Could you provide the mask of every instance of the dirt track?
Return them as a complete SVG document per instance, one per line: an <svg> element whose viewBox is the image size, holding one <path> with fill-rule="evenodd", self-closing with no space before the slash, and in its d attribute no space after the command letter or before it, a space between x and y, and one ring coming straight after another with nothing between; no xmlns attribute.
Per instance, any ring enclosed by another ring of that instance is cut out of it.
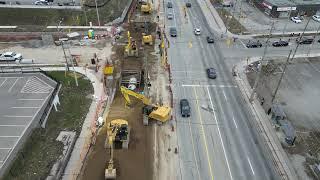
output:
<svg viewBox="0 0 320 180"><path fill-rule="evenodd" d="M117 180L148 180L152 179L152 147L150 143L152 143L152 126L143 126L142 121L142 103L140 102L133 101L133 108L127 109L124 106L124 101L121 94L118 92L111 107L107 121L120 118L127 120L131 129L129 149L116 149L114 153L115 166L117 170ZM103 147L104 145L106 137L106 133L105 129L102 129L99 134L95 145L90 152L82 174L80 180L104 180L104 171L109 159L109 151Z"/></svg>

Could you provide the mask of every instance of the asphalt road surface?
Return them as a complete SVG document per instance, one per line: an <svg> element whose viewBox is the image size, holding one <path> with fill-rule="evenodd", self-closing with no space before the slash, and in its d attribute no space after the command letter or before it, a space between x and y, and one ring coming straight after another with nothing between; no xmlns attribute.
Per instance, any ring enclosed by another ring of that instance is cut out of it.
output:
<svg viewBox="0 0 320 180"><path fill-rule="evenodd" d="M184 17L183 8L185 1L181 0L173 1L173 9L166 9L167 12L173 12L174 16L174 20L166 20L167 32L170 26L176 26L178 31L178 37L170 37L170 47L168 52L173 80L174 116L177 122L177 132L179 152L179 167L177 170L179 176L175 179L188 180L201 179L205 180L214 179L220 180L261 179L278 179L270 160L259 143L259 139L256 135L256 130L250 124L251 117L238 89L232 79L231 68L226 65L224 56L225 50L221 50L220 46L222 43L217 40L215 44L208 44L206 41L206 35L210 34L208 25L200 9L195 0L191 0L192 7L187 9L188 12L187 19ZM191 106L191 117L187 118L182 118L180 114L179 100L183 98L188 99ZM206 73L206 68L213 67L217 70L218 76L216 80L208 80ZM202 34L199 36L194 36L193 29L199 26Z"/></svg>

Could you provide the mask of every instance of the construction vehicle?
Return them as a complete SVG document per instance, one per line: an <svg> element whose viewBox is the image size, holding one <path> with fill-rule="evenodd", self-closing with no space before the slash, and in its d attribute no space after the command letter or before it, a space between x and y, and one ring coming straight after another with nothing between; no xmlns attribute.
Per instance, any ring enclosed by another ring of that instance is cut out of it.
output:
<svg viewBox="0 0 320 180"><path fill-rule="evenodd" d="M153 39L152 35L147 35L146 33L142 33L142 45L149 44L149 45L153 45Z"/></svg>
<svg viewBox="0 0 320 180"><path fill-rule="evenodd" d="M141 11L142 13L146 13L151 14L152 12L152 3L151 5L150 0L146 0L148 1L146 2L141 5Z"/></svg>
<svg viewBox="0 0 320 180"><path fill-rule="evenodd" d="M135 92L123 86L120 87L121 92L123 95L126 102L126 106L128 106L132 105L131 101L129 96L132 96L142 101L145 106L143 108L143 123L144 125L148 125L149 120L155 120L161 123L163 123L167 121L171 118L171 108L168 106L162 106L151 104L151 103L150 99L149 99L143 95Z"/></svg>
<svg viewBox="0 0 320 180"><path fill-rule="evenodd" d="M116 179L116 169L114 168L113 159L113 152L114 148L121 148L128 149L130 133L130 128L127 121L122 119L116 119L111 121L108 125L107 130L107 137L105 145L106 148L110 148L110 160L109 160L107 168L105 170L105 179Z"/></svg>
<svg viewBox="0 0 320 180"><path fill-rule="evenodd" d="M130 35L130 31L127 32L128 42L126 46L125 45L124 56L127 57L134 57L132 56L138 57L138 49L136 43L136 41L132 39L132 37Z"/></svg>

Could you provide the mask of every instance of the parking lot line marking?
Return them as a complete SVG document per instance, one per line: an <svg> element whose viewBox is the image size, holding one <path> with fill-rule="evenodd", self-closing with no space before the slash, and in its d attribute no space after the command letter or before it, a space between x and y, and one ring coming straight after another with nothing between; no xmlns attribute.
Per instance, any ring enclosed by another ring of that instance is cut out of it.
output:
<svg viewBox="0 0 320 180"><path fill-rule="evenodd" d="M185 87L213 87L228 88L235 88L238 86L228 85L206 85L192 84L183 84L180 86Z"/></svg>
<svg viewBox="0 0 320 180"><path fill-rule="evenodd" d="M227 97L224 91L222 91L224 96L225 100L228 101L227 98Z"/></svg>
<svg viewBox="0 0 320 180"><path fill-rule="evenodd" d="M45 99L18 99L16 100L25 101L41 101Z"/></svg>
<svg viewBox="0 0 320 180"><path fill-rule="evenodd" d="M239 40L244 47L247 48L243 41L239 39Z"/></svg>
<svg viewBox="0 0 320 180"><path fill-rule="evenodd" d="M255 174L250 160L248 156L247 159L249 163L251 170L254 176L254 174Z"/></svg>
<svg viewBox="0 0 320 180"><path fill-rule="evenodd" d="M25 108L28 109L32 109L41 108L39 107L12 107L10 108L21 109Z"/></svg>
<svg viewBox="0 0 320 180"><path fill-rule="evenodd" d="M1 83L0 87L2 87L2 86L7 80L7 78L5 78L5 80Z"/></svg>
<svg viewBox="0 0 320 180"><path fill-rule="evenodd" d="M14 118L30 118L34 116L22 116L8 115L3 115L3 117L7 117L11 118L9 117Z"/></svg>
<svg viewBox="0 0 320 180"><path fill-rule="evenodd" d="M19 138L21 136L0 136L0 138Z"/></svg>
<svg viewBox="0 0 320 180"><path fill-rule="evenodd" d="M9 88L8 92L11 92L12 89L19 79L18 77L10 88Z"/></svg>
<svg viewBox="0 0 320 180"><path fill-rule="evenodd" d="M235 120L235 117L233 115L233 121L235 125L236 128L238 128L237 124Z"/></svg>
<svg viewBox="0 0 320 180"><path fill-rule="evenodd" d="M212 169L210 158L209 152L206 139L206 134L204 129L203 124L200 108L198 100L198 96L194 87L193 88L194 94L196 98L197 109L198 111L200 123L201 124L202 136L204 140L204 143L206 151L207 159L209 168L210 176L211 174L211 179L214 180Z"/></svg>
<svg viewBox="0 0 320 180"><path fill-rule="evenodd" d="M231 180L233 180L233 178L230 167L227 156L225 149L224 144L220 130L220 129L217 118L215 112L216 111L213 111L213 115L216 123L217 125L218 132L222 146L223 150L227 165L229 172L229 173ZM208 94L211 107L212 108L214 108L212 100L209 89L207 86L207 92Z"/></svg>

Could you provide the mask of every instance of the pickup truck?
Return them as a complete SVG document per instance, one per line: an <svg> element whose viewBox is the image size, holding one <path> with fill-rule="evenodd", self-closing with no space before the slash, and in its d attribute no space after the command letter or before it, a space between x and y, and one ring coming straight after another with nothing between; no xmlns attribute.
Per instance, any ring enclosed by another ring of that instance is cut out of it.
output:
<svg viewBox="0 0 320 180"><path fill-rule="evenodd" d="M0 54L0 61L13 61L20 60L22 59L22 55L18 53L18 54L14 52L4 52L6 53Z"/></svg>

